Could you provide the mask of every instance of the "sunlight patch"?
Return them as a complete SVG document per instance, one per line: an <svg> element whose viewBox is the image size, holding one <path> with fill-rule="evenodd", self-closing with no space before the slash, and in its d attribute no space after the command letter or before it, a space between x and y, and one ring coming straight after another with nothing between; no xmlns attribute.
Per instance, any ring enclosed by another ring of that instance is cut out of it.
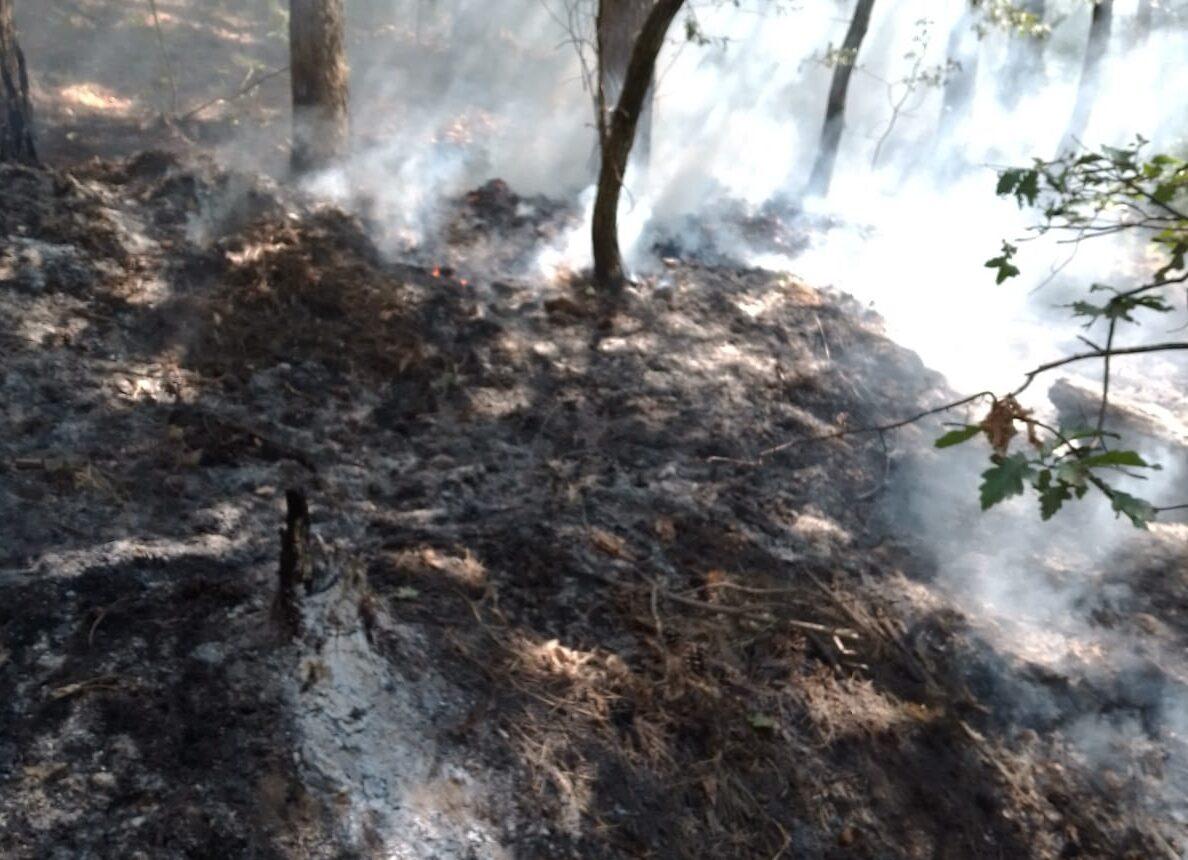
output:
<svg viewBox="0 0 1188 860"><path fill-rule="evenodd" d="M129 115L135 106L135 100L123 98L108 88L93 82L84 82L70 85L59 89L58 94L62 101L74 108L97 112L112 113L119 115Z"/></svg>

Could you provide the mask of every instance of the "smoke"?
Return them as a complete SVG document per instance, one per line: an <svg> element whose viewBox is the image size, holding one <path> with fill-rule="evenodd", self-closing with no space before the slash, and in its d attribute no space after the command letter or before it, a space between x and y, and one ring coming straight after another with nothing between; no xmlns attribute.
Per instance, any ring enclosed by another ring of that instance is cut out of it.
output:
<svg viewBox="0 0 1188 860"><path fill-rule="evenodd" d="M1001 81L1012 37L992 29L983 34L968 118L945 139L938 134L942 87L910 81L913 69L943 68L950 31L962 19L964 4L907 0L878 4L849 92L846 130L828 198L800 199L819 139L831 71L820 59L844 34L850 4L698 4L693 8L703 43L674 36L659 63L652 162L628 174L621 237L630 264L643 275L656 270L654 242L674 238L684 250L728 255L849 292L882 314L890 337L916 351L959 391L1013 390L1029 368L1081 346L1065 304L1089 285L1133 274L1142 250L1123 238L1070 246L1028 233L1036 216L994 196L996 168L1054 156L1072 115L1089 23L1089 3L1049 2L1054 29L1043 49L1043 65L1004 103ZM1154 603L1129 578L1156 564L1157 551L1182 552L1186 535L1167 525L1155 536L1137 533L1102 497L1068 505L1052 523L1040 523L1034 498L1019 498L983 514L975 493L986 450L917 453L902 460L889 508L927 543L939 571L933 587L962 609L1008 665L995 703L1002 711L1060 725L1071 756L1091 768L1125 769L1137 747L1163 749L1167 778L1145 786L1142 803L1184 817L1188 754L1177 738L1188 725L1188 663L1170 641L1134 622ZM315 188L364 209L388 231L390 250L414 249L440 229L445 199L498 175L522 192L568 197L587 220L542 249L537 263L544 272L588 266L588 221L592 198L594 138L590 98L574 46L559 9L529 0L420 6L421 24L410 23L409 3L384 7L395 28L352 40L358 156L343 170L319 179ZM1183 146L1188 35L1162 27L1140 46L1131 31L1136 2L1117 2L1114 33L1085 143L1121 145L1142 133L1157 148ZM1116 397L1157 403L1188 417L1183 365L1165 357L1117 366L1112 384ZM1167 504L1186 486L1183 447L1147 438L1144 453L1168 466L1145 482L1119 477L1120 488ZM739 228L740 213L778 212L799 251L750 247ZM1063 698L1025 675L1027 666L1041 666L1100 692L1114 710ZM1022 277L997 288L984 264L1004 239L1019 243ZM1054 419L1043 378L1029 391L1025 406ZM1063 374L1091 386L1101 370L1085 364ZM1179 320L1162 320L1128 337L1157 337Z"/></svg>

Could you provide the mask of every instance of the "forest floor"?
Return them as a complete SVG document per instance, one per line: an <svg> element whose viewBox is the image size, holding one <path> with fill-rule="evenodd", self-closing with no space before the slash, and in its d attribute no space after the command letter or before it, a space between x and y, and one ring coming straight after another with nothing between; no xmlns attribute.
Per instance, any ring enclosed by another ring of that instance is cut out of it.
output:
<svg viewBox="0 0 1188 860"><path fill-rule="evenodd" d="M942 379L881 335L879 319L847 298L768 271L674 259L608 313L578 281L459 275L469 247L523 249L569 216L493 183L452 203L448 268L394 264L378 254L361 221L252 176L151 151L123 161L92 161L67 170L0 168L0 355L0 853L7 857L867 857L871 858L1174 857L1183 851L1184 736L1158 705L1185 686L1176 661L1188 637L1183 528L1167 526L1147 544L1142 594L1100 620L1103 628L1144 629L1153 647L1140 669L1061 672L1001 651L931 583L936 561L897 516L896 465L927 454L930 428L799 443L759 458L773 444L902 417L947 396ZM286 490L303 489L313 506L315 571L294 642L273 621ZM1069 745L1069 728L1105 714L1137 721L1144 729L1104 767Z"/></svg>
<svg viewBox="0 0 1188 860"><path fill-rule="evenodd" d="M1127 552L1104 554L1075 534L1025 553L1038 603L1049 583L1085 582L1084 630L1042 637L963 610L935 535L919 523L917 471L954 472L955 492L973 495L977 466L930 451L937 425L771 447L908 416L949 396L941 378L883 336L879 319L853 300L790 277L664 246L669 262L608 312L577 278L545 279L526 263L574 224L569 207L491 183L444 205L440 231L403 263L379 253L395 244L381 227L192 154L259 169L284 165L284 29L265 0L158 0L175 80L165 74L147 5L55 0L16 8L32 70L45 169L0 167L0 857L323 857L1174 858L1188 849L1188 526L1164 523ZM287 490L303 490L312 505L315 568L297 639L285 637L273 614ZM411 25L353 31L376 44L374 79L400 60L402 79L435 93L450 40L414 34ZM1138 429L1184 459L1188 437L1159 422ZM973 518L960 543L992 548L997 525ZM739 226L752 240L783 227L761 217ZM794 231L775 236L784 251L805 239ZM1002 558L989 550L982 575L992 578Z"/></svg>

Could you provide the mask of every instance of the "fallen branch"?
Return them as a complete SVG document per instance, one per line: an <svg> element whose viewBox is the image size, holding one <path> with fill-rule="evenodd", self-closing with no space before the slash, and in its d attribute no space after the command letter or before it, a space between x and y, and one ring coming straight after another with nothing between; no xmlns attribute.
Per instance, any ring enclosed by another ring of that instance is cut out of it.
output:
<svg viewBox="0 0 1188 860"><path fill-rule="evenodd" d="M163 68L171 90L171 106L170 113L176 116L178 101L178 96L176 82L166 47L158 10L156 0L148 0L149 5L153 19Z"/></svg>
<svg viewBox="0 0 1188 860"><path fill-rule="evenodd" d="M260 76L255 80L244 85L232 95L224 97L217 97L201 104L178 118L178 122L184 123L192 119L204 110L218 104L227 103L239 99L256 89L269 80L289 71L290 65L286 65Z"/></svg>
<svg viewBox="0 0 1188 860"><path fill-rule="evenodd" d="M714 613L750 618L755 620L768 621L772 620L771 615L761 607L739 607L714 604L686 597L661 589L657 593L662 598L681 605ZM792 628L815 634L829 635L853 641L861 640L860 634L850 628L841 628L795 619L782 618L781 622Z"/></svg>

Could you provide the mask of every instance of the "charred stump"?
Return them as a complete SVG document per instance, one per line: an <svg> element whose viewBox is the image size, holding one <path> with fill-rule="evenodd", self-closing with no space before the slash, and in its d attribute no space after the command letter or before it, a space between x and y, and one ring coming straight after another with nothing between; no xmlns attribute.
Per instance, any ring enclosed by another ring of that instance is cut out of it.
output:
<svg viewBox="0 0 1188 860"><path fill-rule="evenodd" d="M312 578L312 564L309 545L310 533L310 517L307 499L302 491L290 490L286 492L286 524L281 533L281 545L278 575L278 588L273 607L273 619L285 638L291 640L299 635L301 627L300 599L298 588L309 584Z"/></svg>
<svg viewBox="0 0 1188 860"><path fill-rule="evenodd" d="M18 42L13 16L12 0L0 0L0 161L16 161L34 164L37 159L33 136L33 113L30 99L26 61Z"/></svg>

